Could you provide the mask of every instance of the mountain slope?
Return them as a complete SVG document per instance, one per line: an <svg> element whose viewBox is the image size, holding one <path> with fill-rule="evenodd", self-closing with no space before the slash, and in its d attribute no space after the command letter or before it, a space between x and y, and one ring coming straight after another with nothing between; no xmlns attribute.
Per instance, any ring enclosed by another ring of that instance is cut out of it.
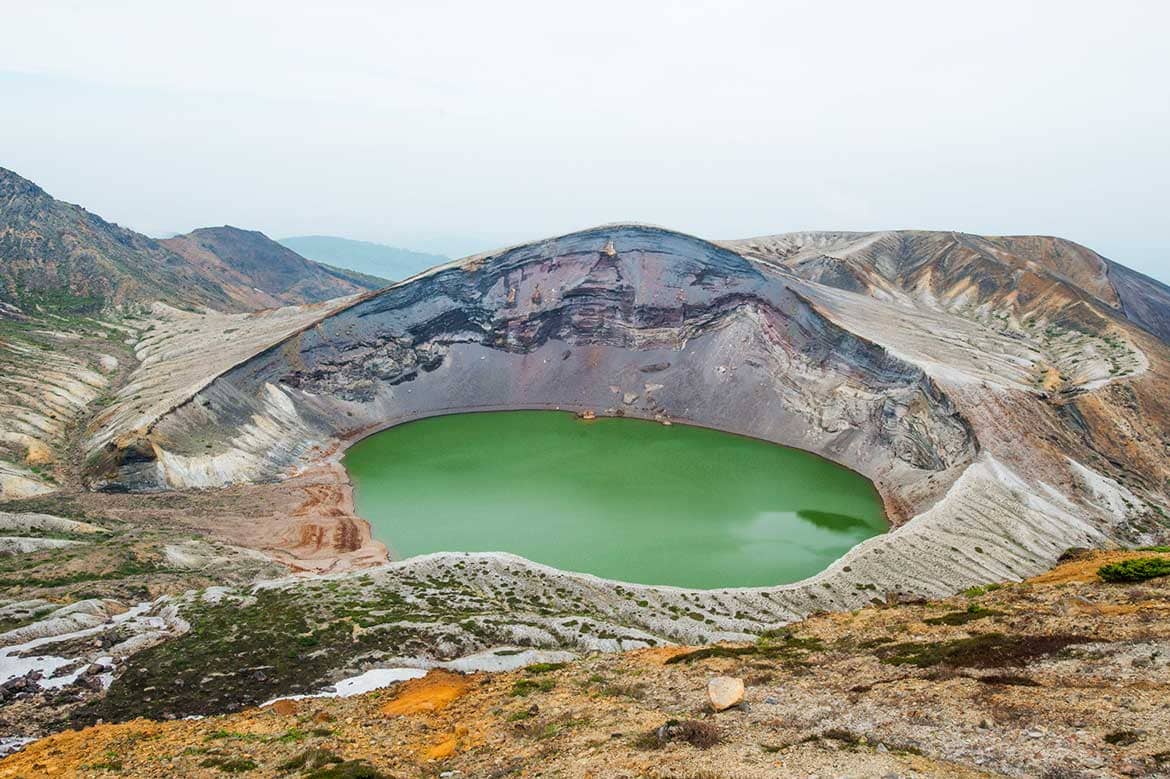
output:
<svg viewBox="0 0 1170 779"><path fill-rule="evenodd" d="M189 266L182 259L152 239L106 221L78 206L56 200L35 184L9 170L0 168L0 300L30 312L42 310L77 312L95 312L107 306L159 300L174 304L229 309L240 309L218 281Z"/></svg>
<svg viewBox="0 0 1170 779"><path fill-rule="evenodd" d="M310 235L279 239L280 243L306 257L318 262L349 269L381 278L401 280L434 266L445 262L449 259L441 255L417 252L382 244L330 236Z"/></svg>
<svg viewBox="0 0 1170 779"><path fill-rule="evenodd" d="M228 227L199 230L161 242L109 222L79 206L57 200L34 183L9 170L0 168L0 303L9 318L22 314L50 313L91 314L113 306L161 301L180 308L209 308L224 312L243 312L278 306L317 302L384 286L382 280L331 269L306 259L258 233Z"/></svg>
<svg viewBox="0 0 1170 779"><path fill-rule="evenodd" d="M1170 341L1170 287L1145 275L1112 261L1108 261L1107 272L1120 300L1120 307L1129 319L1138 323L1164 340Z"/></svg>
<svg viewBox="0 0 1170 779"><path fill-rule="evenodd" d="M1030 320L1058 321L1087 333L1100 334L1115 315L1134 323L1170 343L1170 288L1104 258L1092 250L1068 240L1045 236L981 236L955 232L911 231L876 232L799 232L722 242L726 246L751 257L772 263L808 280L881 299L909 301L983 320L1000 316L1016 327Z"/></svg>
<svg viewBox="0 0 1170 779"><path fill-rule="evenodd" d="M199 228L190 233L163 240L159 242L208 276L218 279L234 300L259 308L310 303L359 293L386 285L384 280L333 269L307 259L261 233L229 226Z"/></svg>

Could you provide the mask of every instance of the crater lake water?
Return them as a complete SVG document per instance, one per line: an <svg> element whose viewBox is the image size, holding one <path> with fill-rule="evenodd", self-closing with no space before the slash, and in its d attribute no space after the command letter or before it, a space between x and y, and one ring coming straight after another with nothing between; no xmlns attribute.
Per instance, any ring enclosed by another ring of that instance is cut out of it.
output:
<svg viewBox="0 0 1170 779"><path fill-rule="evenodd" d="M582 420L564 412L516 411L460 414L429 418L386 429L359 442L348 450L343 461L354 483L357 512L372 523L374 537L386 543L395 559L436 551L506 551L558 568L632 582L700 588L763 586L797 581L821 571L857 543L888 529L874 485L860 475L807 452L707 429L629 419Z"/></svg>

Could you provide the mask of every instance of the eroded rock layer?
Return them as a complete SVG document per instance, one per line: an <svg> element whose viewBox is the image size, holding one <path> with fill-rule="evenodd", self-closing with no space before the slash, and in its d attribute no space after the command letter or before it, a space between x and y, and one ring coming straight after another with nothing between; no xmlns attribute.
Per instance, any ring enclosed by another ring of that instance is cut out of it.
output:
<svg viewBox="0 0 1170 779"><path fill-rule="evenodd" d="M470 258L322 313L282 340L220 374L128 438L109 437L89 475L95 485L111 489L149 490L277 481L331 462L346 444L380 428L427 415L506 408L555 408L696 423L812 450L873 478L897 532L862 544L819 578L785 588L786 611L794 615L828 605L846 609L887 591L937 595L996 576L1020 577L1042 570L1067 546L1157 538L1165 531L1165 435L1125 435L1140 415L1166 419L1156 388L1166 386L1166 345L1125 318L1096 254L1020 239L949 240L947 234L787 236L738 248L751 258L695 238L651 227L618 224ZM830 284L791 257L815 254L809 246L847 257L866 283ZM991 275L1033 274L1035 298L1001 294L1005 285L977 279L994 262L1004 267ZM1081 264L1058 277L1053 270L1070 257ZM927 250L957 259L918 259Z"/></svg>
<svg viewBox="0 0 1170 779"><path fill-rule="evenodd" d="M979 446L969 428L925 372L827 320L785 280L728 251L691 237L652 228L623 227L598 229L471 260L360 300L223 374L151 427L145 443L123 452L114 469L98 476L105 485L134 489L222 486L231 482L273 480L304 467L345 441L403 420L448 412L503 408L562 408L693 422L813 450L853 467L886 486L895 518L938 497L924 483L931 474L971 462Z"/></svg>

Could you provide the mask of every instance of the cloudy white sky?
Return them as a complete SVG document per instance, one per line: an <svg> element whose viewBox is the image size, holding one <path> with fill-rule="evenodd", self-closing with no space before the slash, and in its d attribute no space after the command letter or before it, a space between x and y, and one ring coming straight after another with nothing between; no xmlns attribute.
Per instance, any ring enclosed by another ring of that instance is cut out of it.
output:
<svg viewBox="0 0 1170 779"><path fill-rule="evenodd" d="M185 3L135 2L1 2L0 163L105 217L156 235L227 222L277 235L328 233L454 254L611 221L644 220L718 239L802 229L935 228L974 232L1060 234L1170 282L1170 238L1166 233L1170 171L1170 2L799 2L719 0L705 3L446 1Z"/></svg>

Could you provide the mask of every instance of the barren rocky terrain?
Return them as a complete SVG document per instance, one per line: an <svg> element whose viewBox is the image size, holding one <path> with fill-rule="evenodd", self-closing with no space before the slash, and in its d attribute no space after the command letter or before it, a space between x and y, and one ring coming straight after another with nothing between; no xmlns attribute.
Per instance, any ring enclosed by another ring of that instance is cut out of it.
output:
<svg viewBox="0 0 1170 779"><path fill-rule="evenodd" d="M578 730L552 718L592 700L622 703L597 721L629 755L628 775L647 774L664 755L679 754L677 772L713 770L733 755L754 775L781 770L877 772L964 770L1033 775L1049 770L1155 770L1153 727L1131 744L1102 752L1093 729L1130 719L1122 707L1089 717L1106 692L1069 707L1060 749L1042 751L1026 713L1018 740L994 724L983 763L942 734L976 709L998 724L990 696L1040 700L1046 684L1068 697L1078 677L1130 684L1116 667L1159 669L1165 596L1158 583L1134 591L1085 579L1066 593L1037 581L964 601L955 592L1043 575L1071 547L1110 549L1163 544L1170 538L1170 391L1170 289L1062 239L909 232L792 234L718 243L643 224L609 225L467 258L378 290L368 278L344 280L253 233L218 227L157 243L51 199L31 183L0 170L0 249L7 261L0 315L0 658L24 680L0 701L0 737L25 739L98 722L219 715L386 667L500 668L500 657L587 656L550 674L549 702L573 688L563 707L503 722L509 752L531 773L534 756L572 776L579 764L544 752L540 727L576 740ZM355 511L340 455L350 443L390 425L439 413L542 407L707 426L812 451L870 477L882 495L892 532L863 542L818 576L788 586L700 591L627 584L551 569L511 555L444 553L394 562ZM1005 611L976 621L1026 645L1024 665L1053 673L1034 684L975 680L964 661L894 679L883 645L908 643L894 614L934 641L965 641L969 619L935 625L922 620L970 606ZM636 743L658 719L693 714L706 672L785 674L782 685L749 684L749 709L717 718L736 735L703 753L672 743L644 752ZM528 672L450 682L470 691L451 706L495 707ZM589 688L593 677L648 676L646 699ZM723 641L752 650L668 665L677 645L710 646ZM591 724L569 752L600 776L607 765ZM1087 638L1150 646L1151 664L1114 646L1106 660L1080 651ZM212 719L99 733L176 733L197 742ZM240 714L249 726L307 730L299 716ZM111 735L103 748L121 753L152 738ZM359 723L374 703L325 703ZM409 726L394 736L404 755L423 749ZM456 734L459 755L495 741ZM397 771L377 754L325 747ZM1064 645L1029 643L1033 622ZM942 606L884 606L948 598ZM911 723L935 733L911 739ZM186 760L182 771L215 770ZM1165 716L1143 701L1142 716Z"/></svg>
<svg viewBox="0 0 1170 779"><path fill-rule="evenodd" d="M142 719L68 732L42 740L0 763L0 776L221 776L233 772L251 776L380 777L439 776L705 777L820 776L1088 777L1170 776L1170 577L1133 585L1101 583L1096 572L1103 564L1150 554L1170 560L1170 553L1086 553L1033 580L976 588L944 600L819 615L763 635L753 643L663 647L623 653L593 653L568 661L538 663L509 672L463 674L443 669L375 692L348 698L288 700L230 715L163 723ZM704 688L717 675L745 680L743 703L713 713Z"/></svg>

